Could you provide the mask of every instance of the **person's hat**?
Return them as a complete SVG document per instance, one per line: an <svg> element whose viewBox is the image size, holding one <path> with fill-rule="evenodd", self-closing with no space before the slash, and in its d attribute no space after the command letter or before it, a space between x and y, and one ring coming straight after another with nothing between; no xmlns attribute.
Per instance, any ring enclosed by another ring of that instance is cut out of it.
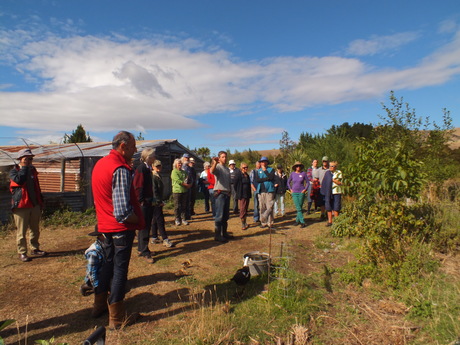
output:
<svg viewBox="0 0 460 345"><path fill-rule="evenodd" d="M300 161L296 161L292 167L292 170L295 170L296 166L300 166L303 170L304 166Z"/></svg>
<svg viewBox="0 0 460 345"><path fill-rule="evenodd" d="M101 234L98 230L98 225L96 224L93 232L89 233L88 232L88 236L98 236L102 234L102 232Z"/></svg>
<svg viewBox="0 0 460 345"><path fill-rule="evenodd" d="M329 158L327 156L323 156L322 159L322 161L329 161Z"/></svg>
<svg viewBox="0 0 460 345"><path fill-rule="evenodd" d="M264 156L262 156L259 161L259 162L263 162L264 161L269 162L268 158Z"/></svg>
<svg viewBox="0 0 460 345"><path fill-rule="evenodd" d="M232 164L236 165L235 161L234 160L230 160L229 163L229 165L233 165Z"/></svg>
<svg viewBox="0 0 460 345"><path fill-rule="evenodd" d="M29 148L21 150L20 150L17 155L17 159L19 160L23 157L30 156L35 156Z"/></svg>
<svg viewBox="0 0 460 345"><path fill-rule="evenodd" d="M192 156L189 160L190 163L195 163L195 160Z"/></svg>
<svg viewBox="0 0 460 345"><path fill-rule="evenodd" d="M153 164L154 167L162 166L162 164L160 160L155 160Z"/></svg>
<svg viewBox="0 0 460 345"><path fill-rule="evenodd" d="M187 153L184 153L182 157L184 158L188 158L191 156Z"/></svg>
<svg viewBox="0 0 460 345"><path fill-rule="evenodd" d="M277 169L282 169L283 168L282 164L277 164Z"/></svg>

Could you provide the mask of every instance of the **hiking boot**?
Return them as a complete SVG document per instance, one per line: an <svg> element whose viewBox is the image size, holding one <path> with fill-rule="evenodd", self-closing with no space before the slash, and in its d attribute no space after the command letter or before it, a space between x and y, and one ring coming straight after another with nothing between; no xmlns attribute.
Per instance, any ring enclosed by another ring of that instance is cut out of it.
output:
<svg viewBox="0 0 460 345"><path fill-rule="evenodd" d="M19 259L23 262L28 262L32 260L32 259L25 254L19 254Z"/></svg>
<svg viewBox="0 0 460 345"><path fill-rule="evenodd" d="M102 293L94 295L94 300L93 309L91 315L93 318L97 318L105 314L108 310L108 305L107 300L108 296L108 292L102 292Z"/></svg>
<svg viewBox="0 0 460 345"><path fill-rule="evenodd" d="M140 317L140 313L134 313L128 316L125 310L123 300L115 303L108 305L109 313L109 329L119 329L132 324L136 322L136 320Z"/></svg>
<svg viewBox="0 0 460 345"><path fill-rule="evenodd" d="M300 228L305 228L306 226L306 224L305 223L301 223L300 226Z"/></svg>
<svg viewBox="0 0 460 345"><path fill-rule="evenodd" d="M333 224L328 222L326 225L327 227L331 227L332 225Z"/></svg>
<svg viewBox="0 0 460 345"><path fill-rule="evenodd" d="M173 243L168 239L164 239L163 241L163 245L168 248L173 247Z"/></svg>

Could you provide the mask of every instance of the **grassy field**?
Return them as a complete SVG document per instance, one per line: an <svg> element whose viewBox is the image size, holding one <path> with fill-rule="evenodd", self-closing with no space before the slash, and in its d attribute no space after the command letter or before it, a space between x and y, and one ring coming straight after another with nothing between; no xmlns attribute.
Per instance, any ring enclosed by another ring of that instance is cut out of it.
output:
<svg viewBox="0 0 460 345"><path fill-rule="evenodd" d="M301 229L294 224L295 215L291 206L286 217L277 219L273 233L253 225L246 231L241 231L239 219L234 215L230 220L230 229L237 239L223 245L213 241L213 219L199 207L198 214L188 227L175 227L170 210L166 220L170 237L177 245L171 249L158 244L150 246L155 252L156 263L149 265L139 258L134 247L129 275L129 291L126 297L128 312L138 311L143 315L139 322L120 331L110 331L107 336L107 344L393 344L454 344L460 334L460 259L454 256L435 254L439 269L406 289L393 290L365 279L361 285L345 283L343 267L353 261L360 243L358 239L334 238L316 213L308 217L307 228ZM85 234L93 230L91 226L60 226L50 223L42 231L42 248L50 252L50 256L23 263L17 259L14 231L4 231L0 247L2 278L0 284L0 319L10 318L17 321L0 332L6 344L33 344L35 340L55 338L55 343L80 344L96 327L108 324L107 315L95 320L90 317L92 297L82 297L78 290L85 273L84 251L93 240ZM230 279L243 262L243 254L257 250L271 253L274 267L269 275L253 277L242 293ZM191 262L190 267L183 268L183 262Z"/></svg>

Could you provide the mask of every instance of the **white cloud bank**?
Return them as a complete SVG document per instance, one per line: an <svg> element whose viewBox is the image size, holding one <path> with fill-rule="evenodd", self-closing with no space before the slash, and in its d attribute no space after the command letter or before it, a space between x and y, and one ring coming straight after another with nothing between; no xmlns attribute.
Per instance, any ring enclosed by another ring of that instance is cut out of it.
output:
<svg viewBox="0 0 460 345"><path fill-rule="evenodd" d="M239 111L243 112L268 107L281 111L298 111L318 104L331 104L366 99L382 95L389 90L414 89L444 83L460 73L460 36L458 32L450 43L410 68L402 69L379 68L368 65L357 59L338 57L280 57L248 62L238 61L224 51L208 51L204 48L190 47L190 42L171 44L158 41L120 39L116 37L73 36L64 38L50 34L38 39L29 31L0 31L3 63L14 67L38 85L38 92L8 92L8 85L0 85L0 126L5 126L56 131L74 128L79 122L94 132L111 131L121 128L132 130L149 130L195 128L200 127L199 115ZM356 55L372 54L410 42L415 37L409 33L363 42L356 42L349 47Z"/></svg>

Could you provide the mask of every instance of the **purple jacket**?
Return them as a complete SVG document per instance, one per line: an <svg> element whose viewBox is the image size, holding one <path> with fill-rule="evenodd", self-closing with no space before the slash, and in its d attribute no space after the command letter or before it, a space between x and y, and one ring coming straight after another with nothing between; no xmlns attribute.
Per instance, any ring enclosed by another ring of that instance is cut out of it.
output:
<svg viewBox="0 0 460 345"><path fill-rule="evenodd" d="M301 173L291 172L287 184L287 188L293 193L300 193L303 191L308 189L310 183L307 177L307 173L303 171Z"/></svg>

